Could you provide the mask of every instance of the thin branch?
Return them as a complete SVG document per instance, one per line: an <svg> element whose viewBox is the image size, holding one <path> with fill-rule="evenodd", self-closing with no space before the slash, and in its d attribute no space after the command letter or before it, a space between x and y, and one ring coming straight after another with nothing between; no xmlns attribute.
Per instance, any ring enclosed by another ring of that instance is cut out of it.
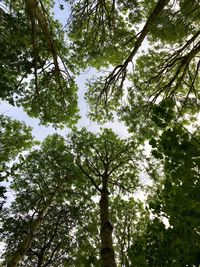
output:
<svg viewBox="0 0 200 267"><path fill-rule="evenodd" d="M116 181L113 180L109 178L108 180L108 184L109 183L113 185L117 186L123 190L126 191L131 194L132 193L134 192L132 192L128 189L126 188L121 184Z"/></svg>
<svg viewBox="0 0 200 267"><path fill-rule="evenodd" d="M94 180L84 169L81 165L82 164L80 164L76 162L77 165L80 169L90 180L92 184L93 184L97 191L99 191L101 194L101 190Z"/></svg>

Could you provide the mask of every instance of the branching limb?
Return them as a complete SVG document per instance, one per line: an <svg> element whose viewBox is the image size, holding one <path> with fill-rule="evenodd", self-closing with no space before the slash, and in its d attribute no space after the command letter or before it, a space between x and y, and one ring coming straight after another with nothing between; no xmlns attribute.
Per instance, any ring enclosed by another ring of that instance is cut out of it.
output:
<svg viewBox="0 0 200 267"><path fill-rule="evenodd" d="M159 0L156 5L153 11L147 20L135 43L134 47L132 51L124 62L124 63L115 67L114 69L107 78L106 81L104 90L108 92L110 85L114 83L115 84L120 78L121 80L121 87L123 84L126 76L128 64L132 61L142 44L145 38L149 32L151 27L155 22L157 19L159 15L163 10L165 6L169 3L169 0Z"/></svg>

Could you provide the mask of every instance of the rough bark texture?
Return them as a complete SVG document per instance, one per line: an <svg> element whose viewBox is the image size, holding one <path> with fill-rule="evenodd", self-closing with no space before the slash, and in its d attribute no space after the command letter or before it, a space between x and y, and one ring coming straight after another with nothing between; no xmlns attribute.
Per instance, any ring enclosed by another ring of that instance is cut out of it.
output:
<svg viewBox="0 0 200 267"><path fill-rule="evenodd" d="M113 228L110 221L109 214L109 193L107 187L107 178L105 175L103 178L103 187L101 191L100 207L101 229L101 266L104 267L116 267L116 263L115 262L113 246L112 237L112 232Z"/></svg>

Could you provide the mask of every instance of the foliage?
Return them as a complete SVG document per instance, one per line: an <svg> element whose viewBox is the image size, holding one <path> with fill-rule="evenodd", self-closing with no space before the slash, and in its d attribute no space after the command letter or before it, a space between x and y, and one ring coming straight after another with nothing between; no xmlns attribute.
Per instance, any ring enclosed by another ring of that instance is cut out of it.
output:
<svg viewBox="0 0 200 267"><path fill-rule="evenodd" d="M9 169L8 164L11 164L11 160L15 159L19 153L27 149L30 149L34 143L33 138L31 132L31 128L27 126L23 123L3 115L0 115L0 182L4 181L6 180L8 175L9 175ZM0 186L0 198L5 197L4 195L6 191L4 185Z"/></svg>
<svg viewBox="0 0 200 267"><path fill-rule="evenodd" d="M3 1L3 8L0 9L1 23L0 22L1 34L0 42L1 50L0 66L1 77L1 81L0 85L1 91L0 97L13 105L23 106L30 116L39 117L43 124L53 123L70 125L75 123L78 118L77 114L78 110L77 105L77 89L71 73L66 66L67 58L67 49L64 43L64 37L61 24L57 21L55 21L50 11L52 5L52 1L44 1L42 2L26 0L25 3L21 1L16 2L12 1Z"/></svg>
<svg viewBox="0 0 200 267"><path fill-rule="evenodd" d="M68 29L67 29L69 37L72 41L70 45L70 55L73 59L73 63L80 68L85 68L91 65L98 69L109 66L109 64L119 64L128 54L134 41L135 24L141 21L141 9L138 1L133 1L128 3L125 1L106 1L100 2L95 0L93 1L68 1L71 9L71 15Z"/></svg>
<svg viewBox="0 0 200 267"><path fill-rule="evenodd" d="M36 143L31 136L31 129L24 124L1 115L0 120L0 164L1 180L9 181L6 187L14 196L7 205L1 206L1 239L5 244L5 252L1 258L7 266L35 266L39 267L52 266L100 266L105 267L128 266L192 266L198 266L200 262L199 221L200 217L199 182L200 159L199 112L199 69L200 37L199 24L200 7L199 1L179 0L174 1L164 0L105 1L67 0L55 1L65 13L70 11L70 16L64 27L55 19L52 11L55 6L54 1L48 0L3 0L0 9L0 74L0 98L13 105L22 106L30 116L39 118L42 124L52 124L57 127L70 127L78 121L77 86L74 79L89 67L93 68L95 76L87 82L86 100L90 106L89 114L92 119L102 123L117 117L125 123L130 133L128 140L121 138L110 129L102 128L98 133L90 132L85 129L75 129L65 138L55 134L46 138L42 144ZM135 199L136 190L142 191L145 196L142 202ZM144 177L148 185L142 183ZM0 192L3 197L4 187Z"/></svg>
<svg viewBox="0 0 200 267"><path fill-rule="evenodd" d="M192 3L189 1L175 1L180 2L173 5L168 4L167 1L159 1L154 7L148 4L144 1L143 6L143 10L146 16L152 10L151 14L146 21L142 20L145 24L142 30L136 36L132 44L132 49L127 56L118 63L109 62L115 67L107 69L107 72L102 73L101 77L89 82L87 98L91 108L90 113L92 118L101 121L111 118L113 113L125 110L125 116L129 116L129 110L137 109L143 116L148 117L148 111L152 104L159 102L170 97L174 100L178 108L177 116L192 112L197 112L199 107L199 94L198 89L199 79L198 75L199 69L199 62L198 58L199 50L199 34L197 17L196 16L199 12L199 6L196 2ZM141 54L137 54L144 41L145 35L148 39L148 43L146 43L146 49ZM128 86L128 99L126 89ZM177 35L174 34L175 27ZM184 20L184 24L179 22Z"/></svg>
<svg viewBox="0 0 200 267"><path fill-rule="evenodd" d="M133 141L131 139L130 141L121 139L110 129L102 129L101 133L96 135L92 132L88 132L85 128L72 134L71 139L71 148L73 152L76 159L76 163L98 191L100 189L102 181L102 177L106 171L109 177L108 182L110 186L111 193L118 188L126 191L126 189L134 192L135 188L138 186L137 171L137 156Z"/></svg>
<svg viewBox="0 0 200 267"><path fill-rule="evenodd" d="M149 207L154 216L154 220L149 222L145 233L139 238L130 251L130 256L134 265L139 266L149 265L152 266L199 266L200 261L199 254L200 243L199 242L199 199L198 195L199 187L199 152L200 146L198 132L191 134L183 127L177 124L167 129L158 137L152 139L150 143L153 147L152 154L157 158L162 158L164 166L164 176L154 195L149 198ZM167 218L169 224L168 229L163 222L163 218Z"/></svg>
<svg viewBox="0 0 200 267"><path fill-rule="evenodd" d="M51 265L53 261L56 267L60 261L66 261L68 257L68 253L69 247L74 247L74 241L70 233L75 226L77 220L81 220L83 216L81 210L87 210L87 202L80 207L80 202L82 202L83 195L78 187L78 190L72 189L72 184L75 188L79 172L73 163L73 159L68 153L62 137L54 135L48 137L42 144L41 149L33 151L13 167L15 171L12 175L12 179L11 188L15 195L15 200L10 207L3 210L4 215L3 222L3 239L7 245L7 249L5 254L6 262L10 259L13 253L23 240L31 231L32 226L37 217L44 208L46 210L43 215L43 222L37 231L25 258L22 262L22 266L33 266L30 264L35 264L41 260L43 264ZM58 246L58 239L61 240ZM23 227L24 231L20 231Z"/></svg>
<svg viewBox="0 0 200 267"><path fill-rule="evenodd" d="M33 139L31 133L31 128L27 126L23 123L19 121L15 120L3 115L1 115L0 118L0 143L1 147L0 162L3 163L10 161L10 160L15 158L18 153L22 151L31 147L33 143Z"/></svg>
<svg viewBox="0 0 200 267"><path fill-rule="evenodd" d="M118 261L118 266L132 266L128 256L131 248L135 240L146 230L146 225L148 221L149 216L148 211L145 210L142 202L136 201L132 196L127 199L123 199L123 196L117 195L112 201L111 207L112 213L111 215L114 227L114 235L116 239L115 244L115 250L117 255Z"/></svg>

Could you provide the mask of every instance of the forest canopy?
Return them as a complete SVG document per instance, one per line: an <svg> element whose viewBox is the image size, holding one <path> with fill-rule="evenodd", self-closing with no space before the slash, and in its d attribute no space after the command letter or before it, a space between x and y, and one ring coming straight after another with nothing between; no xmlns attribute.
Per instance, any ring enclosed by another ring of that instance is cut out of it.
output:
<svg viewBox="0 0 200 267"><path fill-rule="evenodd" d="M57 133L49 135L40 143L32 134L32 129L19 119L0 114L0 239L2 250L0 266L18 267L99 267L173 267L200 266L200 126L199 122L200 92L199 88L200 48L200 4L198 0L126 0L17 0L2 0L0 6L0 101L23 109L30 117L39 119L40 124L57 128L68 129L69 134L63 136ZM84 86L86 91L85 100L89 108L88 117L91 121L99 123L102 127L96 132L89 131L86 127L80 128L78 122L83 103L79 101L82 88L77 81L83 72L92 72ZM128 137L120 136L112 129L105 127L104 122L116 122L117 118L128 130ZM63 14L63 18L55 19L57 10Z"/></svg>

